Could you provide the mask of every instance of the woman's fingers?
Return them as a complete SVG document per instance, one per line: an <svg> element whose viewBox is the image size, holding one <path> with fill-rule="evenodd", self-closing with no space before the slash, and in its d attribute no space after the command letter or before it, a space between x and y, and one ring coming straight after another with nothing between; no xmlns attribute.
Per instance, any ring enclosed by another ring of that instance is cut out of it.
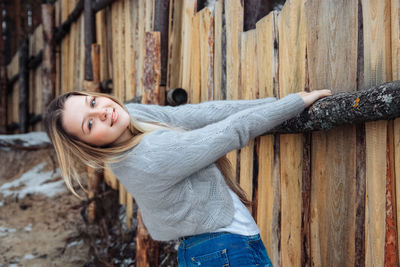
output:
<svg viewBox="0 0 400 267"><path fill-rule="evenodd" d="M324 97L328 96L332 94L331 90L327 89L323 89L321 90L317 90L309 92L300 92L298 93L303 99L306 105L306 107L308 107L314 103L317 100Z"/></svg>

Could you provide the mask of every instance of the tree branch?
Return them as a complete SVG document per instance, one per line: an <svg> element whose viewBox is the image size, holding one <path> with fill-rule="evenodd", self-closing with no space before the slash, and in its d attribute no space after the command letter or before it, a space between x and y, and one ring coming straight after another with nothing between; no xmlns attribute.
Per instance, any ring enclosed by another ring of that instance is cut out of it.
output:
<svg viewBox="0 0 400 267"><path fill-rule="evenodd" d="M342 124L353 124L379 120L388 120L400 117L400 80L389 82L361 91L338 93L318 100L311 106L296 117L285 122L272 130L265 134L280 133L298 133L321 130L328 130Z"/></svg>

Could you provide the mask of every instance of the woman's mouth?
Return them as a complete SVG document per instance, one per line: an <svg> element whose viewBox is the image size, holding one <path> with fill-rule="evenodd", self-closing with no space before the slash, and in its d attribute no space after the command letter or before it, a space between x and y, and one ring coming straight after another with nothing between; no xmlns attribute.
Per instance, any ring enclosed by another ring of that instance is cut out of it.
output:
<svg viewBox="0 0 400 267"><path fill-rule="evenodd" d="M113 109L113 111L111 119L111 126L113 126L116 122L118 119L119 115L115 109Z"/></svg>

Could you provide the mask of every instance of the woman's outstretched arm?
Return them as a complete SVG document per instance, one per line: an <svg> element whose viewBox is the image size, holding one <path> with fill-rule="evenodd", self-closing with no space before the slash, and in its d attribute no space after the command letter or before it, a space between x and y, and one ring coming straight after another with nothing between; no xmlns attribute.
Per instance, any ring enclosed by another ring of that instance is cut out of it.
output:
<svg viewBox="0 0 400 267"><path fill-rule="evenodd" d="M127 172L144 177L146 177L146 183L163 188L169 187L198 171L208 166L213 163L219 158L229 152L247 145L250 139L254 138L273 128L304 110L306 104L302 97L298 94L292 94L277 101L258 106L240 111L220 121L195 130L181 132L172 130L157 130L145 136L139 144L131 151L126 159L121 163L124 167L119 169L117 164L114 169L117 175L123 176L129 174ZM124 168L124 173L117 173Z"/></svg>
<svg viewBox="0 0 400 267"><path fill-rule="evenodd" d="M231 115L246 109L273 102L277 100L272 97L268 98L251 100L226 100L208 101L197 104L187 104L175 107L167 106L148 105L136 104L127 104L126 106L129 112L133 117L143 121L152 121L161 122L170 125L170 126L181 127L185 129L197 129L222 120Z"/></svg>

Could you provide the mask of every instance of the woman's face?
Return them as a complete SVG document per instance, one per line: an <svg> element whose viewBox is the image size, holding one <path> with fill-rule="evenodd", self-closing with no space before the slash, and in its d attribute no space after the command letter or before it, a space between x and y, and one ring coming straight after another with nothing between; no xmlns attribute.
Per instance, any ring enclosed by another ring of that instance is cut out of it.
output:
<svg viewBox="0 0 400 267"><path fill-rule="evenodd" d="M68 97L65 103L62 115L63 127L66 132L91 145L100 146L126 141L131 135L130 131L127 128L130 122L130 116L121 106L109 98L105 97L101 97L78 95L73 95Z"/></svg>

